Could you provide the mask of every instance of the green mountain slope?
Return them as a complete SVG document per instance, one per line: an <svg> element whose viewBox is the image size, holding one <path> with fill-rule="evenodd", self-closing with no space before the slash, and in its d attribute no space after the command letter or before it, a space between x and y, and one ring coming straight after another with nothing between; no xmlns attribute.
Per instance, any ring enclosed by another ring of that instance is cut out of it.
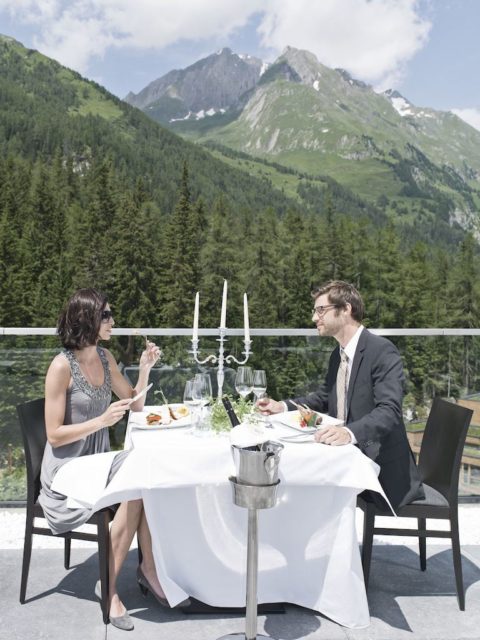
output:
<svg viewBox="0 0 480 640"><path fill-rule="evenodd" d="M311 53L288 48L261 78L242 110L234 115L226 113L222 118L206 118L200 122L172 123L171 128L186 136L202 142L209 141L315 175L329 175L361 197L371 202L381 202L389 216L400 224L413 225L418 219L434 213L441 223L458 224L479 234L480 186L480 133L452 114L414 107L397 95L380 95L363 83L354 80L344 71L330 69L320 64Z"/></svg>
<svg viewBox="0 0 480 640"><path fill-rule="evenodd" d="M141 112L108 93L104 88L32 50L28 50L11 38L1 37L0 42L0 147L5 154L12 153L27 158L49 158L59 149L73 157L78 166L87 165L95 158L110 157L118 170L132 183L141 175L161 210L170 211L176 200L183 164L187 161L190 171L192 196L195 200L200 194L210 204L221 193L229 199L234 207L258 208L270 206L282 214L290 204L284 195L276 191L265 181L250 177L247 173L232 169L197 146L189 143L154 123Z"/></svg>

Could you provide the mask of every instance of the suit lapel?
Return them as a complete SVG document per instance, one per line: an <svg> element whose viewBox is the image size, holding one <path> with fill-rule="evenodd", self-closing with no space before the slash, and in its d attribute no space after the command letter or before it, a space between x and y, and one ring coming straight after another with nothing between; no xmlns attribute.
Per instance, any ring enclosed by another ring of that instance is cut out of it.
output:
<svg viewBox="0 0 480 640"><path fill-rule="evenodd" d="M340 362L339 347L337 346L334 351L332 359L330 365L331 367L330 372L331 370L332 379L331 377L332 382L330 387L328 407L328 411L330 415L335 416L337 415L337 403L336 384L336 380L338 369Z"/></svg>
<svg viewBox="0 0 480 640"><path fill-rule="evenodd" d="M359 338L353 361L348 384L347 401L347 419L353 392L355 386L355 382L359 369L361 363L363 359L364 352L368 335L367 333L367 329L364 328Z"/></svg>

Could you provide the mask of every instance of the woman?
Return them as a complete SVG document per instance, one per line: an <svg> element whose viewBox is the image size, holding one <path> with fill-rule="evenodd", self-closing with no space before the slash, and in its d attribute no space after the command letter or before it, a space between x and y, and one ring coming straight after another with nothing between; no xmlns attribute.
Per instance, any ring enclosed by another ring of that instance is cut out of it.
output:
<svg viewBox="0 0 480 640"><path fill-rule="evenodd" d="M121 373L112 354L98 345L99 340L110 340L114 322L112 312L105 296L97 290L89 288L79 290L72 295L59 319L57 330L65 350L54 358L47 372L45 387L45 413L47 440L41 471L41 490L39 499L52 532L58 534L73 530L86 522L93 512L87 508L68 509L66 497L51 490L50 486L56 473L61 466L76 457L110 451L108 428L118 422L129 408L139 412L144 406L144 395L133 403L129 400L147 385L150 371L160 356L160 349L153 343L148 341L140 359L138 383L133 390ZM149 530L141 499L121 503L115 514L110 532L109 590L110 621L114 626L126 630L133 630L133 623L117 592L116 584L118 575L136 532L143 555L142 562L137 571L137 578L144 592L148 588L161 604L168 605L156 573ZM115 457L109 477L109 482L118 469L126 454L122 452ZM121 400L111 403L111 391ZM94 592L100 597L100 583Z"/></svg>

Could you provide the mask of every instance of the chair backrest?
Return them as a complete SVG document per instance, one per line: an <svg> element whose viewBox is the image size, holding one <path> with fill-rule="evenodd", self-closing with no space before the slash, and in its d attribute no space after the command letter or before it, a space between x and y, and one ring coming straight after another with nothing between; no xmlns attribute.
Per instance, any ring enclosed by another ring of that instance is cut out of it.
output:
<svg viewBox="0 0 480 640"><path fill-rule="evenodd" d="M17 406L17 409L24 445L27 476L27 502L32 506L38 497L40 489L40 475L42 462L45 446L47 441L44 411L45 405L44 397Z"/></svg>
<svg viewBox="0 0 480 640"><path fill-rule="evenodd" d="M451 504L458 500L458 483L462 454L469 425L473 414L472 410L437 397L435 397L428 418L420 450L418 466L422 481L431 486L442 494Z"/></svg>

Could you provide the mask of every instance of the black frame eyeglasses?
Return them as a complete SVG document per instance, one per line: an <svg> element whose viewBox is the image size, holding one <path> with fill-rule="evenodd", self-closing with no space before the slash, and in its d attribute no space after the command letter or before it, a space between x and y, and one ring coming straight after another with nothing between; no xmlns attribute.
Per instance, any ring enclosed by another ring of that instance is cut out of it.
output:
<svg viewBox="0 0 480 640"><path fill-rule="evenodd" d="M337 308L341 305L335 304L331 304L327 305L320 305L312 309L312 316L318 315L320 317L324 316L327 311L331 308Z"/></svg>
<svg viewBox="0 0 480 640"><path fill-rule="evenodd" d="M113 318L113 314L111 310L110 309L106 309L101 312L101 321L106 323L107 322L111 321Z"/></svg>

